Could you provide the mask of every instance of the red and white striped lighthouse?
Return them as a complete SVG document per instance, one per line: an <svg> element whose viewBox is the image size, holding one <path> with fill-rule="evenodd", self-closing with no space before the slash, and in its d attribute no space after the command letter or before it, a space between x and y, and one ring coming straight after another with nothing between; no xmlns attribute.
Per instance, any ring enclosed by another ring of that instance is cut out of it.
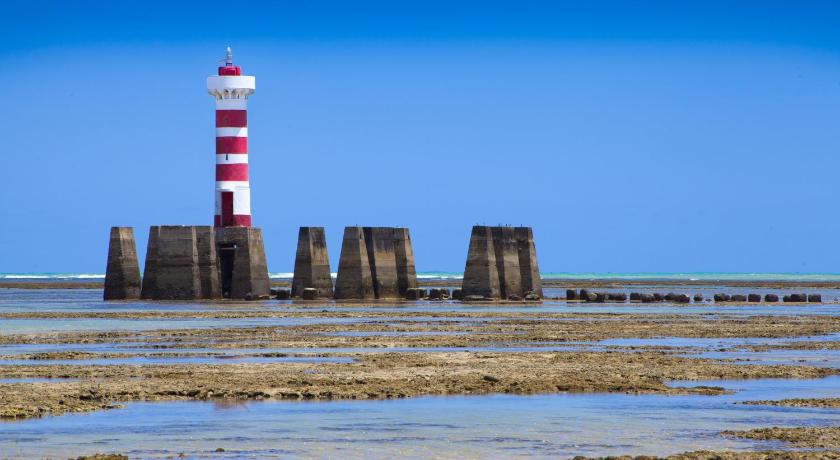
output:
<svg viewBox="0 0 840 460"><path fill-rule="evenodd" d="M255 91L255 77L241 75L241 67L233 65L231 49L228 47L224 66L218 67L218 74L207 78L208 93L216 99L216 160L215 205L214 227L251 226L250 191L248 170L247 127L247 99Z"/></svg>

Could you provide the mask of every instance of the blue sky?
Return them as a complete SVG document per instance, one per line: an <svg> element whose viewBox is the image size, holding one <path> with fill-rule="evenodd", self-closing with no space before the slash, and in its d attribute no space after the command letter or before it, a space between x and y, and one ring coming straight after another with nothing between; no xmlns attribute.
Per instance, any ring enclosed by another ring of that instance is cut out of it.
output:
<svg viewBox="0 0 840 460"><path fill-rule="evenodd" d="M0 272L104 272L109 226L134 225L142 259L149 224L212 224L214 157L213 104L204 83L228 44L246 73L257 76L257 90L248 107L253 222L264 229L270 271L291 271L299 225L324 225L335 269L344 225L405 225L411 228L419 270L463 270L471 225L508 223L534 226L542 271L568 272L713 271L744 272L840 272L838 198L840 162L840 6L835 2L457 2L297 2L293 3L151 2L106 6L101 2L33 2L4 5L6 20L0 34L4 99L4 184L0 192Z"/></svg>

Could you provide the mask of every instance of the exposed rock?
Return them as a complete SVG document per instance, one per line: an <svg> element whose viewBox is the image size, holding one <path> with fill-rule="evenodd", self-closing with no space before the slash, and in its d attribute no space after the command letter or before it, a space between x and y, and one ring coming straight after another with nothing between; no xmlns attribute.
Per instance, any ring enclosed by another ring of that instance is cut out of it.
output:
<svg viewBox="0 0 840 460"><path fill-rule="evenodd" d="M422 288L410 288L406 290L406 300L423 300L426 296L426 290Z"/></svg>

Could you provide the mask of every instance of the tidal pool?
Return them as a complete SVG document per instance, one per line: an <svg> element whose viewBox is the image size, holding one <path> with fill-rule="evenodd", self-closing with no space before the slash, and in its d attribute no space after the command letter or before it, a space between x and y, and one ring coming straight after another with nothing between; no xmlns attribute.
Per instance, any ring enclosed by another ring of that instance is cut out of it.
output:
<svg viewBox="0 0 840 460"><path fill-rule="evenodd" d="M0 449L5 457L63 457L100 452L119 452L142 457L164 457L183 453L189 458L253 458L314 457L367 458L375 451L377 457L426 458L570 457L576 455L669 454L698 449L731 450L784 448L783 443L726 438L717 434L722 430L737 430L771 426L825 426L840 423L840 410L741 405L744 400L836 396L840 390L840 376L822 379L804 380L773 379L734 381L674 382L676 386L716 385L735 390L735 394L719 396L672 396L609 394L569 394L522 396L503 395L440 397L425 397L401 400L310 402L185 402L131 403L120 409L4 423L0 423Z"/></svg>

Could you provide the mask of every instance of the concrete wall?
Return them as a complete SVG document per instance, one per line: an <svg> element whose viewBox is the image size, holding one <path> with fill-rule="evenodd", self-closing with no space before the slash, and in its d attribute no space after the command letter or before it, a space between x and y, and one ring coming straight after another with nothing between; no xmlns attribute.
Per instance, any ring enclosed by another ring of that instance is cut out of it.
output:
<svg viewBox="0 0 840 460"><path fill-rule="evenodd" d="M301 297L305 288L313 288L318 290L318 297L329 298L333 297L333 289L324 228L320 227L300 227L298 241L291 292L291 297Z"/></svg>
<svg viewBox="0 0 840 460"><path fill-rule="evenodd" d="M362 227L345 227L334 294L335 299L374 299L375 295L364 232Z"/></svg>
<svg viewBox="0 0 840 460"><path fill-rule="evenodd" d="M141 290L141 281L135 241L132 227L112 227L110 231L109 247L103 296L105 300L115 300L136 299L140 298Z"/></svg>

